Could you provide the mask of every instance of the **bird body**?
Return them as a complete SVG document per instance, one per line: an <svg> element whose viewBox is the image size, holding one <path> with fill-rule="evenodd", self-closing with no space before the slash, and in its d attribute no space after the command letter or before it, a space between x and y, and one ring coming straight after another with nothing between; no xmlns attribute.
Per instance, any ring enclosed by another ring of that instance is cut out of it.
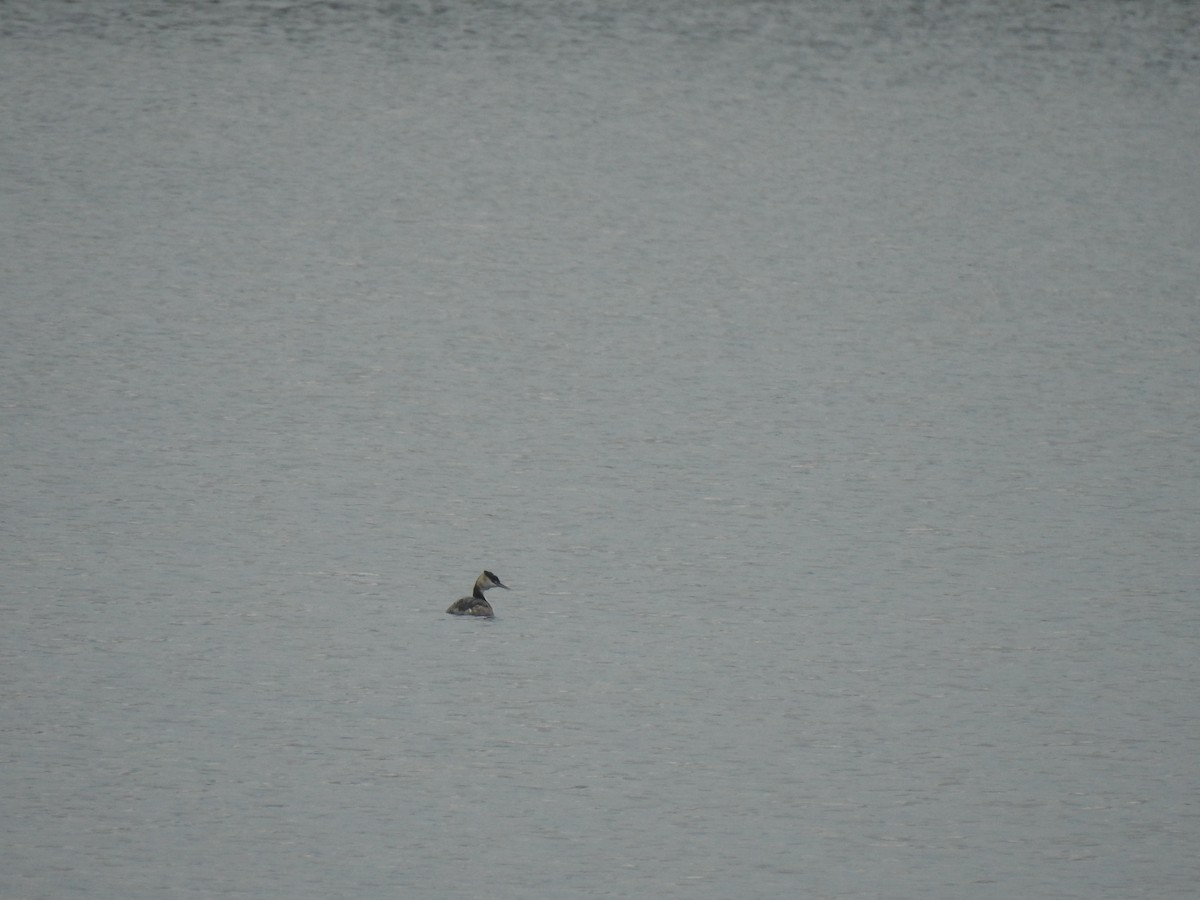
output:
<svg viewBox="0 0 1200 900"><path fill-rule="evenodd" d="M484 596L484 592L494 587L498 587L508 590L507 586L503 585L495 574L485 570L475 581L473 592L471 596L464 597L456 601L447 608L446 613L453 615L461 615L494 618L494 611Z"/></svg>

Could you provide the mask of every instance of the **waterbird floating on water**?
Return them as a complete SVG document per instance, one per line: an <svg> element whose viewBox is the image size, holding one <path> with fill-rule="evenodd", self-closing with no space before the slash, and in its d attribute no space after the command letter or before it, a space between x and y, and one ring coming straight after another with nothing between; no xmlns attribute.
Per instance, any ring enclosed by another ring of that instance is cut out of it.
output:
<svg viewBox="0 0 1200 900"><path fill-rule="evenodd" d="M472 595L455 601L445 612L452 615L464 615L484 617L494 617L494 611L484 596L484 592L494 587L499 587L508 590L507 586L503 585L495 574L486 570L476 579Z"/></svg>

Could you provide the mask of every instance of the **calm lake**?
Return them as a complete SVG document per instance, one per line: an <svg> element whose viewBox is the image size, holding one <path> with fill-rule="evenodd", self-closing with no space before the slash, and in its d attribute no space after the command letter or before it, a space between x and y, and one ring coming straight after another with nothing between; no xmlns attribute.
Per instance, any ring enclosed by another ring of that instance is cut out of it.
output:
<svg viewBox="0 0 1200 900"><path fill-rule="evenodd" d="M800 898L1157 900L1195 897L1200 861L1200 11L1190 2L623 2L150 2L14 0L0 3L0 568L0 896L16 898ZM492 621L444 615L485 568L504 580Z"/></svg>

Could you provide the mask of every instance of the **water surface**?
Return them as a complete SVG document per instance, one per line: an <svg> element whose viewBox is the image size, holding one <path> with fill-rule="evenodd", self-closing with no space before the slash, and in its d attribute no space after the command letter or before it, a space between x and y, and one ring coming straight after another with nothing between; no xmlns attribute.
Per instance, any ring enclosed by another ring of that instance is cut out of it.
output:
<svg viewBox="0 0 1200 900"><path fill-rule="evenodd" d="M11 2L0 5L0 227L4 538L0 894L23 897L474 897L1191 897L1197 878L1198 401L1198 18L1190 3L972 3L896 10L839 4L174 4ZM485 566L509 584L490 623L442 614Z"/></svg>

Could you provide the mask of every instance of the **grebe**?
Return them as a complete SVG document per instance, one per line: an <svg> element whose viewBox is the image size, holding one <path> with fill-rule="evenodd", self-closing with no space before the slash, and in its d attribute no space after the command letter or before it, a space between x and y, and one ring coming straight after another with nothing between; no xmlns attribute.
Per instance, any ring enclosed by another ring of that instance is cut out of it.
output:
<svg viewBox="0 0 1200 900"><path fill-rule="evenodd" d="M503 585L495 574L485 570L475 581L472 595L455 601L446 611L450 615L466 615L484 617L494 617L494 611L484 596L484 592L494 587L510 589Z"/></svg>

